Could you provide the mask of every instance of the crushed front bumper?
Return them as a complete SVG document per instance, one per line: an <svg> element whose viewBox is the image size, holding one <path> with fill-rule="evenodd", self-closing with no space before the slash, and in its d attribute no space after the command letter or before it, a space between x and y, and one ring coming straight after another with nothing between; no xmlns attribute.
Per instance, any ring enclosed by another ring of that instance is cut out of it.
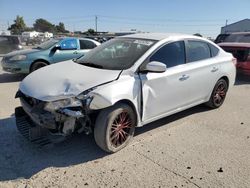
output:
<svg viewBox="0 0 250 188"><path fill-rule="evenodd" d="M29 141L41 147L51 144L60 142L66 139L64 138L66 137L54 135L50 134L49 130L40 126L39 126L33 122L26 112L24 111L22 107L17 107L15 110L16 124L17 128L22 135Z"/></svg>
<svg viewBox="0 0 250 188"><path fill-rule="evenodd" d="M28 103L24 98L20 98L20 102L22 106L23 109L27 115L31 118L33 122L42 127L50 129L56 129L56 123L54 115L53 115L49 112L47 112L41 109L37 106L37 107L39 110L35 110L34 107L33 107L29 104ZM35 99L31 99L29 100L33 100ZM39 104L42 105L44 104ZM39 112L36 112L37 111Z"/></svg>
<svg viewBox="0 0 250 188"><path fill-rule="evenodd" d="M74 133L79 133L84 132L88 134L92 132L91 121L89 117L86 113L86 107L84 108L85 105L81 106L72 107L66 108L62 108L55 111L51 111L45 110L46 102L41 101L37 99L24 95L22 92L18 91L15 98L20 98L21 107L16 108L15 112L16 120L16 124L18 129L22 135L30 141L33 142L35 141L45 145L51 143L59 142L67 138Z"/></svg>

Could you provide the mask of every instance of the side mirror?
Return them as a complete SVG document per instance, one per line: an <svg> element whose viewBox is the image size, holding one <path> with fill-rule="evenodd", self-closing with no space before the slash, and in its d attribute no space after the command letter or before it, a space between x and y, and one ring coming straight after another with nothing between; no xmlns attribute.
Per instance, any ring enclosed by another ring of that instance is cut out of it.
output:
<svg viewBox="0 0 250 188"><path fill-rule="evenodd" d="M165 64L157 61L153 61L151 62L150 62L145 66L141 69L141 71L145 71L150 72L160 73L165 72L167 67L166 66Z"/></svg>

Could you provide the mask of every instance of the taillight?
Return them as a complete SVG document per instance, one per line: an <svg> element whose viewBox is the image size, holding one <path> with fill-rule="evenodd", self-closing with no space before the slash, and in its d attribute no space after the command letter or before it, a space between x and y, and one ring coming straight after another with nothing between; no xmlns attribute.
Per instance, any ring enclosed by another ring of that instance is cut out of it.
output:
<svg viewBox="0 0 250 188"><path fill-rule="evenodd" d="M236 58L232 58L232 61L235 66L236 66L237 62L237 59Z"/></svg>

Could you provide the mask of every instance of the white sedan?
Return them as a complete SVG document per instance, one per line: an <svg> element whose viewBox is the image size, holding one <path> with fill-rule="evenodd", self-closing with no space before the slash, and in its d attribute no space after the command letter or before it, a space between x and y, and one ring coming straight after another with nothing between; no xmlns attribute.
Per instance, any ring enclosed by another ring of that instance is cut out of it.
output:
<svg viewBox="0 0 250 188"><path fill-rule="evenodd" d="M203 38L189 35L177 34L144 33L115 38L97 47L76 62L68 61L42 68L29 75L21 82L19 90L15 96L21 100L21 107L16 108L16 116L17 126L21 133L31 141L46 144L54 141L54 135L58 139L58 135L64 138L75 133L84 132L88 134L93 132L97 144L104 150L108 152L115 152L126 146L133 136L135 128L149 123L164 117L203 103L213 108L218 108L223 104L228 90L235 82L235 60L232 55L226 52L210 41Z"/></svg>

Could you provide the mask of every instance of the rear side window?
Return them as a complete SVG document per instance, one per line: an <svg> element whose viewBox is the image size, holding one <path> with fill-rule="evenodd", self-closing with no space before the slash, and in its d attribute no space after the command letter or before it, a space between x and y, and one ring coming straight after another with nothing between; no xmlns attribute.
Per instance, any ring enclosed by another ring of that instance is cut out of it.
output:
<svg viewBox="0 0 250 188"><path fill-rule="evenodd" d="M211 56L213 57L217 56L218 52L219 54L219 49L213 45L211 44L209 44L209 45L211 52Z"/></svg>
<svg viewBox="0 0 250 188"><path fill-rule="evenodd" d="M208 43L200 41L188 41L187 48L187 62L193 62L207 59L211 57L210 50Z"/></svg>
<svg viewBox="0 0 250 188"><path fill-rule="evenodd" d="M151 56L150 61L156 61L164 63L168 68L183 64L185 63L185 49L183 40L178 42L174 42L169 44L167 44L159 49L156 53Z"/></svg>
<svg viewBox="0 0 250 188"><path fill-rule="evenodd" d="M80 40L80 49L92 49L96 47L96 44L94 42L87 40Z"/></svg>

